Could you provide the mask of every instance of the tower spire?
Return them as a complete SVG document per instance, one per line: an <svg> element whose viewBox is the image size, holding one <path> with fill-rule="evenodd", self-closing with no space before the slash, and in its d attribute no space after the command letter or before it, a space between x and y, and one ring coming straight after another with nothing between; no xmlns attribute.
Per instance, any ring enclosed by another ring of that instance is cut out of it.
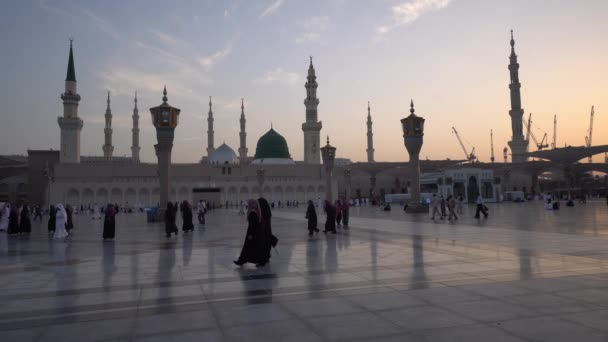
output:
<svg viewBox="0 0 608 342"><path fill-rule="evenodd" d="M70 39L70 47L68 65L66 79L65 81L69 81L76 82L75 70L73 52L73 46L72 48L73 43L73 39L71 37Z"/></svg>
<svg viewBox="0 0 608 342"><path fill-rule="evenodd" d="M306 110L306 121L302 124L302 128L304 135L304 162L310 164L320 164L320 131L322 127L322 122L318 120L318 114L317 110L319 102L317 95L317 91L318 85L312 60L312 56L310 56L310 63L307 78L307 82L305 83L306 95L304 102Z"/></svg>
<svg viewBox="0 0 608 342"><path fill-rule="evenodd" d="M105 114L105 126L104 130L105 142L102 148L104 155L104 160L111 160L113 151L114 148L112 144L112 115L110 105L110 91L107 91L107 106Z"/></svg>
<svg viewBox="0 0 608 342"><path fill-rule="evenodd" d="M137 102L138 103L137 95L137 91L135 91L134 104L133 114L132 118L133 122L132 133L132 145L131 149L132 153L132 163L140 163L140 159L139 155L140 151L139 140L139 130L138 123L139 119Z"/></svg>
<svg viewBox="0 0 608 342"><path fill-rule="evenodd" d="M372 162L374 162L374 155L373 138L372 123L371 114L370 103L368 100L367 112L368 110L367 121L367 151L366 149L367 155L367 161L371 163Z"/></svg>
<svg viewBox="0 0 608 342"><path fill-rule="evenodd" d="M511 38L510 43L511 49L511 53L509 58L510 62L508 67L510 75L510 83L509 83L511 107L509 114L511 118L512 130L512 139L508 143L512 152L512 162L523 162L528 159L522 155L528 151L528 140L524 139L522 123L524 111L522 107L521 94L521 84L519 80L519 65L516 54L514 49L515 43L513 36L513 30L511 30Z"/></svg>
<svg viewBox="0 0 608 342"><path fill-rule="evenodd" d="M209 103L208 120L207 118L208 125L208 129L207 133L208 137L207 156L209 158L211 157L215 150L214 145L214 131L213 126L214 118L213 120L212 102L212 98L213 97L209 96Z"/></svg>
<svg viewBox="0 0 608 342"><path fill-rule="evenodd" d="M246 122L244 110L244 100L242 97L241 101L241 105L240 128L239 137L240 141L240 145L238 150L239 154L239 161L241 165L245 164L247 161L247 157L248 149L246 145Z"/></svg>

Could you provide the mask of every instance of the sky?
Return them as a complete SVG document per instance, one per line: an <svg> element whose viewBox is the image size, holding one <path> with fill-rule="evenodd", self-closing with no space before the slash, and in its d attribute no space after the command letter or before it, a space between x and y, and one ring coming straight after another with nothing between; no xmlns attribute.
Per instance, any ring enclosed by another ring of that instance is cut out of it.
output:
<svg viewBox="0 0 608 342"><path fill-rule="evenodd" d="M169 103L181 109L173 150L173 162L197 162L206 153L208 100L213 97L216 147L225 142L236 151L238 147L240 100L244 97L249 154L253 156L258 138L272 127L287 139L292 159L303 160L304 85L310 56L313 56L318 81L319 117L323 124L322 137L329 135L338 157L365 162L367 102L371 101L376 161L408 161L399 120L409 114L410 98L414 101L416 113L426 118L422 159L461 159L465 156L450 128L456 127L469 150L474 146L481 161L490 160L490 129L494 132L495 159L502 161L502 150L511 136L508 65L510 30L514 30L522 87L522 105L527 116L532 113L533 133L541 138L545 132L552 141L554 113L558 117L557 146L585 144L591 106L595 106L593 145L608 144L608 43L607 0L520 0L502 1L472 0L233 0L183 1L131 0L127 1L50 0L27 1L7 0L0 15L0 38L3 44L1 63L5 82L0 83L0 154L26 154L28 149L58 149L61 137L56 118L64 114L60 96L64 89L70 38L74 38L74 51L78 91L81 96L79 115L84 121L81 137L81 155L101 155L107 90L111 92L114 156L130 156L133 96L137 90L139 101L141 160L155 163L154 146L156 140L148 109L161 103L163 85L167 86Z"/></svg>

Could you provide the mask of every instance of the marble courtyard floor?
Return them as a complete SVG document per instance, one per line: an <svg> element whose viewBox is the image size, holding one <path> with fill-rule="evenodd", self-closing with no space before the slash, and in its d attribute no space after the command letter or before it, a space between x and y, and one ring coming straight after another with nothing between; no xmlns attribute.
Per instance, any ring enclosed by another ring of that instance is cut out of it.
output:
<svg viewBox="0 0 608 342"><path fill-rule="evenodd" d="M210 211L205 228L197 227L193 233L166 240L162 224L147 224L143 214L119 214L116 242L101 242L101 221L80 215L75 218L76 231L70 242L52 241L46 235L46 223L35 223L30 238L0 236L0 341L282 341L589 341L608 341L608 208L603 200L554 212L542 210L542 203L490 205L489 219L472 220L473 206L466 208L465 216L456 224L438 220L433 222L425 215L412 217L397 209L387 213L371 208L352 208L350 230L339 230L338 235L307 237L303 208L274 210L273 228L280 241L269 265L257 270L253 265L237 269L231 262L240 251L245 229L245 219L232 210Z"/></svg>

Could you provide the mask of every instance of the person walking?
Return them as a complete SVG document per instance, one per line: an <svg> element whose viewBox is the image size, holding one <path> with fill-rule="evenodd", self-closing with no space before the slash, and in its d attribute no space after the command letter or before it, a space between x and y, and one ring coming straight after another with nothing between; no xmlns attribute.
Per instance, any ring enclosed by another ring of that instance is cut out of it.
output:
<svg viewBox="0 0 608 342"><path fill-rule="evenodd" d="M19 211L17 205L13 204L14 205L11 205L9 214L8 219L9 221L7 233L10 235L13 235L19 233Z"/></svg>
<svg viewBox="0 0 608 342"><path fill-rule="evenodd" d="M184 200L182 203L181 211L182 213L182 218L183 222L182 229L185 232L192 231L194 230L193 219L193 215L192 208L188 201Z"/></svg>
<svg viewBox="0 0 608 342"><path fill-rule="evenodd" d="M25 203L22 208L20 213L19 232L21 234L28 234L28 236L31 232L31 214L29 206Z"/></svg>
<svg viewBox="0 0 608 342"><path fill-rule="evenodd" d="M432 213L431 218L433 221L435 218L435 214L440 215L439 208L439 201L436 195L437 194L433 194L431 202Z"/></svg>
<svg viewBox="0 0 608 342"><path fill-rule="evenodd" d="M204 225L205 223L205 210L206 210L204 202L201 200L200 199L197 205L197 215L199 224Z"/></svg>
<svg viewBox="0 0 608 342"><path fill-rule="evenodd" d="M478 195L476 203L477 206L476 211L475 218L480 218L480 212L483 213L484 217L487 218L488 216L487 209L485 206L484 200L483 199L481 195Z"/></svg>
<svg viewBox="0 0 608 342"><path fill-rule="evenodd" d="M440 219L445 219L446 215L446 201L442 194L441 196L440 194L440 201L439 199L440 205L441 215Z"/></svg>
<svg viewBox="0 0 608 342"><path fill-rule="evenodd" d="M178 233L178 229L176 225L176 210L171 202L168 202L165 214L165 227L166 237L169 238L173 232L177 237Z"/></svg>
<svg viewBox="0 0 608 342"><path fill-rule="evenodd" d="M342 203L342 218L343 228L347 229L349 224L349 216L350 204L348 200L344 200Z"/></svg>
<svg viewBox="0 0 608 342"><path fill-rule="evenodd" d="M233 263L238 266L242 266L246 263L253 263L258 264L262 259L262 249L259 240L262 233L262 216L260 207L258 201L250 198L247 203L248 210L247 219L248 224L244 243L243 244L241 252L237 260L234 260Z"/></svg>
<svg viewBox="0 0 608 342"><path fill-rule="evenodd" d="M458 197L456 210L458 214L463 214L463 209L464 199L462 195L459 195Z"/></svg>
<svg viewBox="0 0 608 342"><path fill-rule="evenodd" d="M65 209L66 211L67 216L66 225L66 231L71 234L71 230L74 228L73 219L73 213L74 211L72 206L68 204L67 204Z"/></svg>
<svg viewBox="0 0 608 342"><path fill-rule="evenodd" d="M115 207L111 204L107 204L104 214L104 220L103 233L102 237L104 241L107 239L115 239L115 218L117 211Z"/></svg>
<svg viewBox="0 0 608 342"><path fill-rule="evenodd" d="M309 236L313 236L313 232L318 233L319 229L317 227L317 215L316 210L314 204L312 200L309 200L307 209L305 217L306 218L308 222L308 226Z"/></svg>
<svg viewBox="0 0 608 342"><path fill-rule="evenodd" d="M278 240L272 233L272 223L271 225L272 213L271 208L268 202L265 198L259 198L258 201L262 218L262 227L260 234L260 239L257 241L260 245L260 259L256 266L259 267L263 267L267 263L268 263L271 256L271 248L276 247Z"/></svg>
<svg viewBox="0 0 608 342"><path fill-rule="evenodd" d="M55 232L56 224L56 214L57 210L54 205L50 205L49 214L49 218L47 226L48 228L48 233L51 234Z"/></svg>
<svg viewBox="0 0 608 342"><path fill-rule="evenodd" d="M65 228L67 219L67 214L62 204L58 204L56 207L55 224L55 229L53 237L55 239L60 239L68 237L69 235Z"/></svg>
<svg viewBox="0 0 608 342"><path fill-rule="evenodd" d="M10 208L10 204L8 203L4 203L0 205L0 232L3 231L7 231L8 229L9 224Z"/></svg>
<svg viewBox="0 0 608 342"><path fill-rule="evenodd" d="M341 201L342 200L337 199L335 202L334 206L336 211L336 226L340 226L342 220Z"/></svg>
<svg viewBox="0 0 608 342"><path fill-rule="evenodd" d="M448 220L453 220L451 219L457 220L458 218L456 214L455 208L456 206L456 202L453 195L449 195L447 199L447 205L449 213Z"/></svg>
<svg viewBox="0 0 608 342"><path fill-rule="evenodd" d="M37 205L33 208L34 214L34 219L33 217L34 222L38 217L39 221L42 221L42 211L40 206L38 205Z"/></svg>
<svg viewBox="0 0 608 342"><path fill-rule="evenodd" d="M326 220L324 233L330 232L334 234L336 234L336 220L335 222L336 214L336 209L329 201L325 200L324 205L324 210L326 214Z"/></svg>

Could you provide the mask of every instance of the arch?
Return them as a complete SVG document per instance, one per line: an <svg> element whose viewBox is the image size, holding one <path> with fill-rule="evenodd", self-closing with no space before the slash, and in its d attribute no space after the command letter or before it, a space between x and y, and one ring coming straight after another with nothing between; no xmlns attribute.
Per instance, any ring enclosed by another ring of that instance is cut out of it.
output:
<svg viewBox="0 0 608 342"><path fill-rule="evenodd" d="M67 191L66 202L66 204L69 204L75 207L79 206L80 204L80 195L77 189L72 188Z"/></svg>
<svg viewBox="0 0 608 342"><path fill-rule="evenodd" d="M16 188L16 192L18 196L21 195L26 195L27 193L27 184L23 183L19 183Z"/></svg>
<svg viewBox="0 0 608 342"><path fill-rule="evenodd" d="M295 198L296 196L296 201L302 203L306 202L306 195L305 190L303 186L299 185L296 189L296 193Z"/></svg>
<svg viewBox="0 0 608 342"><path fill-rule="evenodd" d="M91 205L95 202L95 198L93 190L89 188L85 188L82 192L81 203L87 206Z"/></svg>
<svg viewBox="0 0 608 342"><path fill-rule="evenodd" d="M230 203L231 205L235 204L238 200L237 195L238 197L238 192L236 187L234 186L230 186L228 189L227 195L227 199Z"/></svg>
<svg viewBox="0 0 608 342"><path fill-rule="evenodd" d="M178 196L179 197L178 200L181 201L186 200L191 203L191 199L190 192L187 187L183 186L179 189Z"/></svg>
<svg viewBox="0 0 608 342"><path fill-rule="evenodd" d="M105 188L101 188L97 190L96 197L96 202L102 205L104 205L108 203L108 192Z"/></svg>
<svg viewBox="0 0 608 342"><path fill-rule="evenodd" d="M138 192L138 205L140 205L146 207L150 206L150 192L149 190L145 188L141 188Z"/></svg>
<svg viewBox="0 0 608 342"><path fill-rule="evenodd" d="M470 176L468 180L467 191L467 199L468 203L475 203L478 195L479 194L479 190L477 182L477 178L474 176Z"/></svg>
<svg viewBox="0 0 608 342"><path fill-rule="evenodd" d="M283 190L281 186L275 186L273 190L273 195L272 197L274 200L283 202L284 201L283 194Z"/></svg>
<svg viewBox="0 0 608 342"><path fill-rule="evenodd" d="M269 186L265 186L263 189L263 196L268 199L272 199L272 192L270 187Z"/></svg>
<svg viewBox="0 0 608 342"><path fill-rule="evenodd" d="M153 206L157 206L160 202L160 190L159 188L155 188L154 190L153 188L152 194L150 200L150 205Z"/></svg>
<svg viewBox="0 0 608 342"><path fill-rule="evenodd" d="M136 196L136 191L132 188L128 188L125 192L125 199L124 197L125 202L124 205L129 207L133 207L135 206L137 201Z"/></svg>
<svg viewBox="0 0 608 342"><path fill-rule="evenodd" d="M243 201L243 202L248 200L250 195L249 195L250 193L248 188L244 186L242 186L239 191L239 201Z"/></svg>
<svg viewBox="0 0 608 342"><path fill-rule="evenodd" d="M483 183L482 181L481 191L482 197L488 199L493 198L494 196L493 186L491 182L485 181Z"/></svg>
<svg viewBox="0 0 608 342"><path fill-rule="evenodd" d="M284 197L286 201L291 201L295 200L295 195L294 188L291 186L287 186L285 189L284 193Z"/></svg>
<svg viewBox="0 0 608 342"><path fill-rule="evenodd" d="M123 194L121 189L117 188L113 188L111 191L110 200L111 203L116 203L120 205L121 206L123 205L122 200L123 200L122 196Z"/></svg>
<svg viewBox="0 0 608 342"><path fill-rule="evenodd" d="M310 184L307 188L306 193L306 200L312 200L314 201L318 198L315 188L311 185Z"/></svg>

